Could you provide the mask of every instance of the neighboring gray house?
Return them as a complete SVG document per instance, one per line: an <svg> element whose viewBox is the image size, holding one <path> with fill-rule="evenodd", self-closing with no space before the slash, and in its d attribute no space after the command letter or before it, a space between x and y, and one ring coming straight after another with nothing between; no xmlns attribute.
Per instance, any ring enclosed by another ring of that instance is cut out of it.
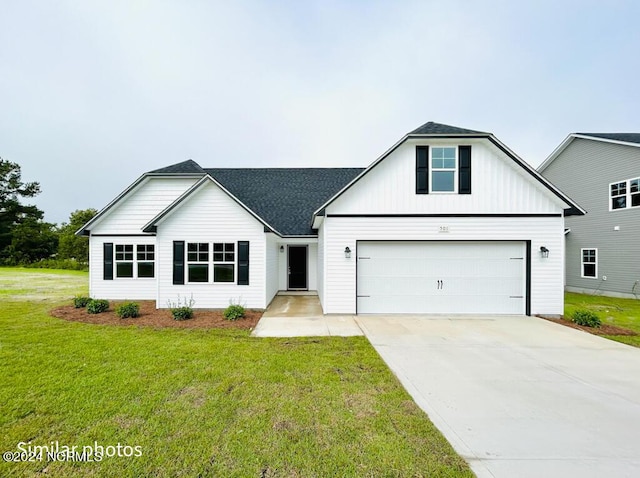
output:
<svg viewBox="0 0 640 478"><path fill-rule="evenodd" d="M575 133L568 136L565 140L538 168L540 173L589 212L584 216L573 216L565 218L566 232L566 289L575 292L597 293L614 296L640 298L640 133Z"/></svg>

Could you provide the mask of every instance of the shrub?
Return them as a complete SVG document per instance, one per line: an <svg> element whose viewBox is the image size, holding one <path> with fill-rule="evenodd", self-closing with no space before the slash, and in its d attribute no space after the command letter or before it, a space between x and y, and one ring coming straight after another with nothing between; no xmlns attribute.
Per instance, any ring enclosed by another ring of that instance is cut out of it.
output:
<svg viewBox="0 0 640 478"><path fill-rule="evenodd" d="M74 260L75 259L42 259L42 260L24 265L24 267L29 268L57 269L88 271L88 263Z"/></svg>
<svg viewBox="0 0 640 478"><path fill-rule="evenodd" d="M87 305L91 300L91 298L86 296L78 296L74 297L73 302L75 308L83 308L87 307Z"/></svg>
<svg viewBox="0 0 640 478"><path fill-rule="evenodd" d="M180 321L184 320L188 320L193 318L193 308L186 306L178 307L170 309L174 320Z"/></svg>
<svg viewBox="0 0 640 478"><path fill-rule="evenodd" d="M575 310L572 316L572 321L577 324L582 326L593 327L597 328L601 326L601 321L598 315L592 311L583 309Z"/></svg>
<svg viewBox="0 0 640 478"><path fill-rule="evenodd" d="M109 303L107 300L97 299L93 299L88 302L87 307L87 312L90 314L96 314L104 312L109 309Z"/></svg>
<svg viewBox="0 0 640 478"><path fill-rule="evenodd" d="M170 309L172 316L174 320L188 320L193 318L193 306L195 302L192 296L188 301L185 297L182 301L178 294L178 299L176 302L168 301L168 306Z"/></svg>
<svg viewBox="0 0 640 478"><path fill-rule="evenodd" d="M117 306L116 311L116 315L122 319L129 318L137 318L139 315L139 305L134 302L127 302L129 303L124 303Z"/></svg>
<svg viewBox="0 0 640 478"><path fill-rule="evenodd" d="M233 321L237 320L245 316L245 308L241 305L235 304L231 304L225 309L223 313L224 317L228 320Z"/></svg>

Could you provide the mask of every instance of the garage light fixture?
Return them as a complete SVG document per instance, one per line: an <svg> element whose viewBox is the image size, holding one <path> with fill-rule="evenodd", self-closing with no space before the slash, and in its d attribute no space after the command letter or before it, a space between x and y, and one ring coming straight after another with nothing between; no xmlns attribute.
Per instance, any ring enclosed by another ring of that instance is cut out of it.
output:
<svg viewBox="0 0 640 478"><path fill-rule="evenodd" d="M349 247L347 246L344 251L345 257L345 258L349 259L351 256L351 251Z"/></svg>
<svg viewBox="0 0 640 478"><path fill-rule="evenodd" d="M280 247L280 252L283 253L284 251L284 247L282 244Z"/></svg>
<svg viewBox="0 0 640 478"><path fill-rule="evenodd" d="M542 258L547 258L549 257L549 253L550 251L545 246L541 246L540 249L540 253Z"/></svg>

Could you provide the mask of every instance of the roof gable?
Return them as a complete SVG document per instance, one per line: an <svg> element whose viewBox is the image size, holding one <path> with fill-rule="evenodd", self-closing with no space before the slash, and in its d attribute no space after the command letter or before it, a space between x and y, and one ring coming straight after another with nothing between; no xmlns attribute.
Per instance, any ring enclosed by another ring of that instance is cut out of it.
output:
<svg viewBox="0 0 640 478"><path fill-rule="evenodd" d="M151 171L147 174L197 174L204 175L205 171L200 167L200 165L191 159L178 163L162 168Z"/></svg>
<svg viewBox="0 0 640 478"><path fill-rule="evenodd" d="M583 139L608 143L624 145L632 147L640 147L640 133L570 133L565 139L537 168L539 172L543 172L575 139Z"/></svg>
<svg viewBox="0 0 640 478"><path fill-rule="evenodd" d="M388 150L372 163L361 173L321 206L313 212L313 221L315 222L316 217L324 215L324 209L360 180L364 176L390 155L408 139L424 138L469 138L486 139L500 150L526 172L558 198L569 206L565 211L565 215L584 215L585 211L553 185L532 167L518 156L492 134L432 122L428 122L404 136Z"/></svg>

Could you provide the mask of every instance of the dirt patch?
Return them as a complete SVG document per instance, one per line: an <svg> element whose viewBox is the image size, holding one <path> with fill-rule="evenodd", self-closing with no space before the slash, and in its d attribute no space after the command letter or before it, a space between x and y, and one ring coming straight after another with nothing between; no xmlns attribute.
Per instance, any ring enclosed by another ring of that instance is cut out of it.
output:
<svg viewBox="0 0 640 478"><path fill-rule="evenodd" d="M640 335L637 332L610 324L602 324L601 327L597 328L582 326L564 318L554 318L542 316L538 316L538 317L569 327L581 330L596 335L611 335L634 336Z"/></svg>
<svg viewBox="0 0 640 478"><path fill-rule="evenodd" d="M246 310L245 317L234 321L226 320L223 315L223 310L194 309L194 315L193 319L182 321L173 320L170 311L166 309L156 309L154 301L138 301L140 308L140 316L136 318L121 319L115 314L116 302L110 302L110 307L108 311L98 314L88 314L85 308L76 309L73 305L64 306L55 308L50 311L51 316L70 321L104 325L127 326L133 325L160 328L198 328L202 329L219 328L253 329L261 317L263 312L258 310Z"/></svg>

